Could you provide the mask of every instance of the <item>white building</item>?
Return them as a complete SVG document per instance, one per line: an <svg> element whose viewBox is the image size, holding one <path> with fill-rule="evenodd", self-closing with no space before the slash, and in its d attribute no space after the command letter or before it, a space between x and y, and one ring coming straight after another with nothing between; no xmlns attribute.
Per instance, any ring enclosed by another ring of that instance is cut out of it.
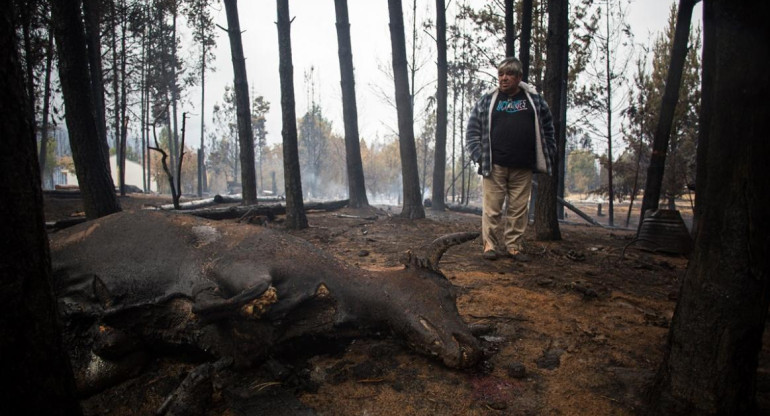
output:
<svg viewBox="0 0 770 416"><path fill-rule="evenodd" d="M142 166L138 163L126 159L125 168L125 181L126 185L133 185L140 189L143 187L143 183ZM74 171L62 170L56 185L78 186L78 182L77 177ZM110 166L112 179L116 187L118 186L117 165L116 156L112 155L110 158ZM154 192L158 191L157 183L151 179L149 191Z"/></svg>

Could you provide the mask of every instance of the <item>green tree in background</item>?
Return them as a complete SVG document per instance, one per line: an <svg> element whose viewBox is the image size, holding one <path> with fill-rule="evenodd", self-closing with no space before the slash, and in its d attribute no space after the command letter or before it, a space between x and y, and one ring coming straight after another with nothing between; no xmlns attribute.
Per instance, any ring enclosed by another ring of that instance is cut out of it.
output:
<svg viewBox="0 0 770 416"><path fill-rule="evenodd" d="M599 183L599 178L596 163L596 157L591 150L583 149L581 150L574 150L567 155L567 178L566 186L569 192L574 193L587 193L592 191L598 187Z"/></svg>

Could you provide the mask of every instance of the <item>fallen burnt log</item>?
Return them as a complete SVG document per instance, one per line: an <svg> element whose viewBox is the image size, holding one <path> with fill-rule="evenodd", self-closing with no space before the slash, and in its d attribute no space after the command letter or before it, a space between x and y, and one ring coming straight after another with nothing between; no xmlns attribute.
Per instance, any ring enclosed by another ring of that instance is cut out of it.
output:
<svg viewBox="0 0 770 416"><path fill-rule="evenodd" d="M54 190L48 189L43 191L44 196L52 198L75 199L83 198L79 186L75 185L56 185ZM144 193L141 188L134 185L127 184L123 186L126 193ZM120 188L115 186L115 191L119 194Z"/></svg>
<svg viewBox="0 0 770 416"><path fill-rule="evenodd" d="M588 222L593 225L601 227L605 227L587 214L572 204L560 197L557 197L557 202L569 209ZM479 207L475 207L471 206L452 204L454 205L447 205L447 209L451 211L464 213L468 213L478 215L482 215L482 209Z"/></svg>
<svg viewBox="0 0 770 416"><path fill-rule="evenodd" d="M76 216L64 219L55 221L46 222L45 226L47 231L56 231L64 229L79 224L86 222L87 218L84 216Z"/></svg>
<svg viewBox="0 0 770 416"><path fill-rule="evenodd" d="M181 210L192 210L227 203L239 203L243 202L241 194L227 195L220 195L218 194L213 197L209 198L193 200L179 204ZM286 200L284 198L272 197L266 198L258 198L258 204L269 203L278 203ZM173 204L165 204L158 207L158 209L165 210L174 210L176 209Z"/></svg>
<svg viewBox="0 0 770 416"><path fill-rule="evenodd" d="M446 206L448 210L456 212L467 213L478 215L482 215L482 210L480 207L476 207L464 205L454 204L449 204Z"/></svg>
<svg viewBox="0 0 770 416"><path fill-rule="evenodd" d="M242 205L225 207L205 208L185 211L185 213L199 217L213 220L236 219L242 218L245 216L262 216L273 217L279 215L283 215L287 212L285 205L279 204L263 204L259 205ZM311 202L304 205L305 211L334 211L346 207L350 200L339 200L341 201L319 202Z"/></svg>
<svg viewBox="0 0 770 416"><path fill-rule="evenodd" d="M575 206L568 202L562 198L557 196L557 202L558 202L575 213L582 218L591 224L603 228L603 226L590 216Z"/></svg>
<svg viewBox="0 0 770 416"><path fill-rule="evenodd" d="M74 199L81 198L81 193L79 188L75 187L74 188L70 188L50 190L44 190L43 195L47 197L66 199Z"/></svg>
<svg viewBox="0 0 770 416"><path fill-rule="evenodd" d="M242 194L227 195L219 195L219 194L214 197L215 202L220 203L224 203L243 202ZM257 199L258 203L276 203L281 202L286 200L282 197L264 197L264 196Z"/></svg>
<svg viewBox="0 0 770 416"><path fill-rule="evenodd" d="M179 210L189 210L202 208L217 205L226 201L216 199L218 197L214 197L210 198L200 199L179 203ZM172 204L166 204L155 207L155 209L166 210L176 210L175 206ZM228 202L240 202L240 198L239 200L227 201Z"/></svg>
<svg viewBox="0 0 770 416"><path fill-rule="evenodd" d="M214 197L206 200L191 201L187 203L180 204L184 213L208 219L216 220L239 219L250 223L254 217L264 217L271 220L277 216L286 214L286 206L279 204L268 204L244 206L243 205L222 207L208 208L210 206L234 201L226 199L216 202ZM339 200L341 201L318 202L305 203L305 211L324 211L329 212L341 209L348 205L349 200ZM51 231L58 231L87 221L84 215L55 221L46 222L46 230ZM175 211L172 205L165 205L158 208L144 208L150 210L164 210ZM376 216L362 218L370 220L376 220Z"/></svg>
<svg viewBox="0 0 770 416"><path fill-rule="evenodd" d="M352 267L301 239L279 231L229 222L216 222L174 212L144 211L118 213L53 234L51 244L52 262L60 311L64 325L64 340L70 354L79 389L84 395L93 393L133 376L149 353L197 352L196 356L208 357L208 367L192 372L181 386L200 388L203 378L223 367L243 368L259 364L271 353L308 337L357 337L385 331L403 340L414 350L436 357L449 368L473 367L482 357L482 347L457 311L455 288L437 268L441 255L452 246L476 238L478 233L460 233L444 236L403 256L404 269L375 272ZM179 415L195 411L176 399L191 395L177 389L164 404L164 409L174 409Z"/></svg>

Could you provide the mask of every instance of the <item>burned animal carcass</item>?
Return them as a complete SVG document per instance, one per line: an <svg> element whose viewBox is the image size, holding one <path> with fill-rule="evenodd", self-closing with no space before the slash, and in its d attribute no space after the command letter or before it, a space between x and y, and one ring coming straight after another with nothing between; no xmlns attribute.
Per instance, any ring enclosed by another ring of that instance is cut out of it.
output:
<svg viewBox="0 0 770 416"><path fill-rule="evenodd" d="M453 369L471 367L481 359L482 348L458 313L453 285L437 269L438 260L450 246L475 238L475 232L447 235L403 257L405 268L391 271L368 271L344 263L302 239L267 228L206 220L191 216L157 211L120 212L52 235L51 248L58 302L65 327L65 342L69 347L80 391L94 392L129 376L138 369L146 351L192 351L211 359L228 358L236 367L252 365L264 359L271 349L298 337L313 335L351 334L364 336L367 330L390 330L416 350L434 356Z"/></svg>

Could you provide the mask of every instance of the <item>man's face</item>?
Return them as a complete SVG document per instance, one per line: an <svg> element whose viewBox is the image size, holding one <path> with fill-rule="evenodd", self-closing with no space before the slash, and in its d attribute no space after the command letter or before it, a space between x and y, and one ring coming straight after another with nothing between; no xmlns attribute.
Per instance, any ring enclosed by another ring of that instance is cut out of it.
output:
<svg viewBox="0 0 770 416"><path fill-rule="evenodd" d="M499 89L503 92L509 94L513 93L518 90L518 87L522 77L521 75L517 75L511 70L499 70L498 73Z"/></svg>

